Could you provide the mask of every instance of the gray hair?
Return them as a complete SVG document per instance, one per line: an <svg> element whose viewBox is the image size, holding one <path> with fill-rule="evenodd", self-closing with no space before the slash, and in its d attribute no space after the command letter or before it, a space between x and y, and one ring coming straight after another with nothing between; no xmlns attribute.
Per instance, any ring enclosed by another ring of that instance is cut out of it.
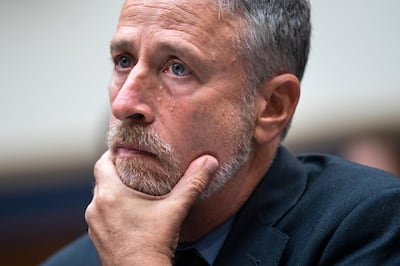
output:
<svg viewBox="0 0 400 266"><path fill-rule="evenodd" d="M310 4L308 0L218 0L219 8L221 13L227 12L240 18L243 24L240 26L236 49L245 64L246 74L245 80L249 89L245 96L248 100L253 99L257 89L266 81L277 75L284 73L290 73L295 74L300 81L303 76L307 62L310 48L311 29L310 14ZM285 137L289 127L288 125L281 135L281 140Z"/></svg>
<svg viewBox="0 0 400 266"><path fill-rule="evenodd" d="M278 74L283 73L291 73L297 76L301 81L307 61L310 48L311 25L310 20L310 5L308 0L218 0L221 12L226 11L242 18L245 27L239 30L238 51L248 65L247 74L255 84L260 84Z"/></svg>

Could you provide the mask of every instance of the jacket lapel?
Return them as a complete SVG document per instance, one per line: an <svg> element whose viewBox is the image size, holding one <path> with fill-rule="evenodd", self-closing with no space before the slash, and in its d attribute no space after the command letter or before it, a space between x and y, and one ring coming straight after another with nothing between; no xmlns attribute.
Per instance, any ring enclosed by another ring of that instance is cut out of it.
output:
<svg viewBox="0 0 400 266"><path fill-rule="evenodd" d="M230 242L237 240L232 239L225 243L224 248L217 258L214 265L219 266L223 265L238 266L267 266L265 265L272 266L278 265L286 245L289 237L283 233L271 227L269 228L253 228L253 233L259 232L255 238L256 239L252 239L246 235L246 239L237 239L238 242Z"/></svg>
<svg viewBox="0 0 400 266"><path fill-rule="evenodd" d="M249 246L247 251L243 254L245 258L243 265L278 265L281 257L288 241L289 237L283 233L273 228L267 228L259 239L258 243L254 242Z"/></svg>
<svg viewBox="0 0 400 266"><path fill-rule="evenodd" d="M297 202L305 190L306 182L306 173L301 163L282 147L279 147L276 157L268 172L264 177L252 195L238 213L230 232L222 248L215 261L214 265L236 265L240 266L253 265L278 265L284 252L286 245L289 240L289 236L273 227Z"/></svg>

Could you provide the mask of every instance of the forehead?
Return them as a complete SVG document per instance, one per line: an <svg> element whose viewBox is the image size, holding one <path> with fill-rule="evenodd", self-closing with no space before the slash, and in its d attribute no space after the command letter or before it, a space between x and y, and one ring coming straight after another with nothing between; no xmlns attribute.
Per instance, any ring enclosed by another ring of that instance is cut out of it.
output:
<svg viewBox="0 0 400 266"><path fill-rule="evenodd" d="M158 29L165 30L174 30L183 32L195 36L199 36L211 38L218 38L231 36L233 32L234 21L226 14L222 16L219 12L217 0L204 0L200 1L186 0L178 0L174 1L168 0L126 0L122 9L118 25L118 29L124 27L143 28L150 30Z"/></svg>
<svg viewBox="0 0 400 266"><path fill-rule="evenodd" d="M170 0L127 0L124 4L121 13L121 20L128 19L132 19L141 20L141 22L146 22L161 18L167 22L188 22L186 23L194 22L204 17L204 15L210 15L204 22L217 15L217 4L212 0L197 1L183 0L172 1Z"/></svg>

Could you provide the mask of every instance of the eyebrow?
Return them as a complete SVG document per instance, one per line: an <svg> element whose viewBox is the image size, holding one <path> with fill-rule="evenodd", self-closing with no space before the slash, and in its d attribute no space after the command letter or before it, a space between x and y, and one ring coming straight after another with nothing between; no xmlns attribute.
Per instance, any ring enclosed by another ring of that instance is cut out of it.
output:
<svg viewBox="0 0 400 266"><path fill-rule="evenodd" d="M157 44L156 45L155 50L160 51L166 53L170 53L175 55L180 58L182 58L180 57L186 58L197 64L201 63L200 62L196 53L193 49L176 44L167 42L161 42ZM122 52L135 51L136 46L132 42L125 40L112 40L110 46L110 51L111 53Z"/></svg>
<svg viewBox="0 0 400 266"><path fill-rule="evenodd" d="M193 52L192 50L185 47L180 46L176 46L176 45L164 42L160 42L162 43L157 44L157 50L168 52L175 54L180 55L191 57L193 57Z"/></svg>
<svg viewBox="0 0 400 266"><path fill-rule="evenodd" d="M156 48L157 50L165 53L169 53L176 56L180 59L184 61L187 65L195 71L194 66L197 66L197 70L203 66L207 63L207 60L202 59L194 48L187 47L177 44L166 42L162 42L158 44Z"/></svg>
<svg viewBox="0 0 400 266"><path fill-rule="evenodd" d="M111 41L110 47L110 51L111 53L117 51L126 51L134 49L134 45L131 42L123 40L121 41Z"/></svg>

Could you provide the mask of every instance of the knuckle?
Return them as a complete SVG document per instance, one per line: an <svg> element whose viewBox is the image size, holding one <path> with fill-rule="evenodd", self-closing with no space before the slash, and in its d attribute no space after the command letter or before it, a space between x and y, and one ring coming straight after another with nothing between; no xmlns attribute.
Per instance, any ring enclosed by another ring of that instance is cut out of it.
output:
<svg viewBox="0 0 400 266"><path fill-rule="evenodd" d="M86 222L89 222L94 215L95 213L95 209L94 204L92 201L87 207L85 211L85 218Z"/></svg>
<svg viewBox="0 0 400 266"><path fill-rule="evenodd" d="M94 174L96 176L100 173L102 166L101 168L102 163L101 165L101 160L98 160L95 164L93 168Z"/></svg>
<svg viewBox="0 0 400 266"><path fill-rule="evenodd" d="M95 201L97 206L101 209L106 208L111 208L117 205L118 197L108 189L99 189L98 193L94 198Z"/></svg>
<svg viewBox="0 0 400 266"><path fill-rule="evenodd" d="M119 197L110 189L105 188L97 187L97 193L93 196L92 200L87 207L85 213L86 219L89 219L94 216L100 213L103 213L110 209L112 209L118 206Z"/></svg>
<svg viewBox="0 0 400 266"><path fill-rule="evenodd" d="M193 191L197 193L196 194L200 193L204 190L207 185L207 180L206 180L203 178L197 177L192 180L191 185Z"/></svg>

